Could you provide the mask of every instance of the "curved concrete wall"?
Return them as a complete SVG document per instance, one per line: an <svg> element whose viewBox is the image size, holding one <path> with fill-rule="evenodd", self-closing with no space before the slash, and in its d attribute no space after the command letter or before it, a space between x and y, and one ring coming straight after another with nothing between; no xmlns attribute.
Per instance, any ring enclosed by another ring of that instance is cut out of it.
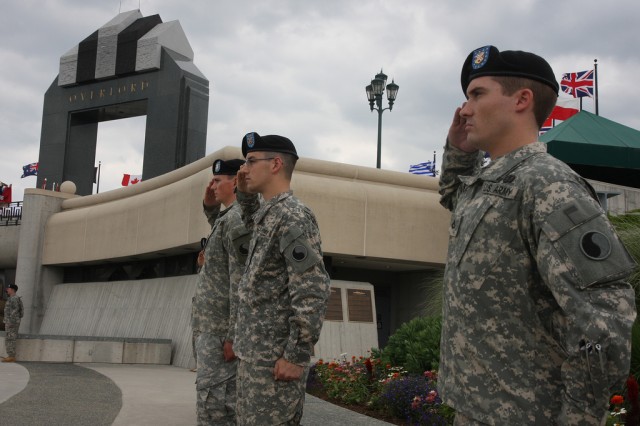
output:
<svg viewBox="0 0 640 426"><path fill-rule="evenodd" d="M13 269L16 267L18 250L19 237L21 226L19 225L12 226L0 226L0 269L6 268Z"/></svg>
<svg viewBox="0 0 640 426"><path fill-rule="evenodd" d="M73 284L61 284L54 286L40 331L44 335L91 336L129 338L172 339L172 364L192 368L195 363L192 353L192 343L190 323L191 307L191 298L195 291L197 275L188 276L134 281L104 282Z"/></svg>
<svg viewBox="0 0 640 426"><path fill-rule="evenodd" d="M448 233L449 213L438 204L437 178L421 176L311 159L300 159L292 183L294 193L313 209L318 219L325 253L336 256L366 258L421 264L425 266L442 265L445 261ZM85 262L152 257L196 250L201 237L208 233L209 226L202 212L201 202L204 188L211 176L210 166L216 158L240 158L241 154L238 148L227 147L182 168L134 186L94 195L69 199L62 202L62 211L53 215L46 224L43 254L43 265L81 264Z"/></svg>

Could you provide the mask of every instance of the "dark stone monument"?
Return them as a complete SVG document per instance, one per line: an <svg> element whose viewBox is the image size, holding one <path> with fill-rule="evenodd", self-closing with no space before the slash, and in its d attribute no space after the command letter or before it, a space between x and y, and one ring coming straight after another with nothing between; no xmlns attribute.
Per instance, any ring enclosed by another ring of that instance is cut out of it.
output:
<svg viewBox="0 0 640 426"><path fill-rule="evenodd" d="M163 23L158 15L143 17L139 10L121 13L61 57L59 74L45 94L42 125L37 186L41 187L46 177L48 185L69 180L75 182L78 195L90 195L93 189L98 122L147 115L142 178L146 180L169 172L205 156L209 92L209 82L193 63L193 52L178 21Z"/></svg>

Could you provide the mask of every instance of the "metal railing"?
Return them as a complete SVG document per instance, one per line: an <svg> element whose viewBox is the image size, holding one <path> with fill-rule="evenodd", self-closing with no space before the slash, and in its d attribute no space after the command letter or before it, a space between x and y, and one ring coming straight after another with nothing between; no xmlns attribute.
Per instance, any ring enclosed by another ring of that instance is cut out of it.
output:
<svg viewBox="0 0 640 426"><path fill-rule="evenodd" d="M0 226L20 225L22 217L22 208L23 202L19 201L17 202L13 202L6 204L0 204Z"/></svg>

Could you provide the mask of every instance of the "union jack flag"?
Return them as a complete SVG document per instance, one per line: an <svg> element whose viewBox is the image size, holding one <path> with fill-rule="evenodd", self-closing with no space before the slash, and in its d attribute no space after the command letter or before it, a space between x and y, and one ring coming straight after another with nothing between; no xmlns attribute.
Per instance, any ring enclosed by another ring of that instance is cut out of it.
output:
<svg viewBox="0 0 640 426"><path fill-rule="evenodd" d="M38 172L39 163L31 163L24 166L23 167L23 173L21 177L22 178L24 178L28 176L37 176Z"/></svg>
<svg viewBox="0 0 640 426"><path fill-rule="evenodd" d="M552 118L548 118L543 124L539 131L539 136L545 133L550 130L554 127L553 119Z"/></svg>
<svg viewBox="0 0 640 426"><path fill-rule="evenodd" d="M590 70L573 73L564 73L561 80L561 90L574 97L593 97L594 91L594 70Z"/></svg>

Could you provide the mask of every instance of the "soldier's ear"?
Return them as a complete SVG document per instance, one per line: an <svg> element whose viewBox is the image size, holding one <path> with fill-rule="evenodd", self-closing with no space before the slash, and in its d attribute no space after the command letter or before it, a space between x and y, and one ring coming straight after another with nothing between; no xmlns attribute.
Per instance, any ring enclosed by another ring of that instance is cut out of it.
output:
<svg viewBox="0 0 640 426"><path fill-rule="evenodd" d="M277 156L274 157L273 166L273 171L276 173L282 169L284 165L283 159L281 157Z"/></svg>

